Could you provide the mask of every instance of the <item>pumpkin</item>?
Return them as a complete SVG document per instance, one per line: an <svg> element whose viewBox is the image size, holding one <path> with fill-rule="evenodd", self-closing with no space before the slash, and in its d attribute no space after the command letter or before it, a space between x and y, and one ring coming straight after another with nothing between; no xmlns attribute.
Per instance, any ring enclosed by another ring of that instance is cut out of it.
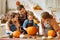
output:
<svg viewBox="0 0 60 40"><path fill-rule="evenodd" d="M30 28L29 26L26 30L29 35L35 35L37 32L38 31L36 27L32 26Z"/></svg>
<svg viewBox="0 0 60 40"><path fill-rule="evenodd" d="M50 36L54 37L55 35L55 31L53 30L49 30L48 32L48 36Z"/></svg>
<svg viewBox="0 0 60 40"><path fill-rule="evenodd" d="M14 31L13 34L14 39L15 38L19 38L20 34L20 31Z"/></svg>
<svg viewBox="0 0 60 40"><path fill-rule="evenodd" d="M42 10L42 9L39 5L35 5L37 6L33 7L34 10Z"/></svg>
<svg viewBox="0 0 60 40"><path fill-rule="evenodd" d="M16 5L20 5L20 2L18 1L17 0Z"/></svg>

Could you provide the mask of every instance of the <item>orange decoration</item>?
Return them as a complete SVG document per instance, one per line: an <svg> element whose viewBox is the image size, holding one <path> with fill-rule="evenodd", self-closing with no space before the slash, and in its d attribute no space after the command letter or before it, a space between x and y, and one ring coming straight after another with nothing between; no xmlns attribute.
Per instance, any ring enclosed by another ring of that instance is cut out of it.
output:
<svg viewBox="0 0 60 40"><path fill-rule="evenodd" d="M20 2L18 1L17 0L16 5L20 5Z"/></svg>
<svg viewBox="0 0 60 40"><path fill-rule="evenodd" d="M29 35L35 35L37 32L38 31L36 27L32 26L30 27L28 27L27 30L26 30Z"/></svg>
<svg viewBox="0 0 60 40"><path fill-rule="evenodd" d="M34 10L42 10L42 9L39 5L35 5L37 6L33 7Z"/></svg>
<svg viewBox="0 0 60 40"><path fill-rule="evenodd" d="M53 30L49 30L48 32L48 36L50 36L54 37L55 35L55 31Z"/></svg>
<svg viewBox="0 0 60 40"><path fill-rule="evenodd" d="M13 37L18 38L19 38L20 34L20 31L14 31L13 33Z"/></svg>
<svg viewBox="0 0 60 40"><path fill-rule="evenodd" d="M34 23L38 24L39 23L40 23L37 19L33 19Z"/></svg>

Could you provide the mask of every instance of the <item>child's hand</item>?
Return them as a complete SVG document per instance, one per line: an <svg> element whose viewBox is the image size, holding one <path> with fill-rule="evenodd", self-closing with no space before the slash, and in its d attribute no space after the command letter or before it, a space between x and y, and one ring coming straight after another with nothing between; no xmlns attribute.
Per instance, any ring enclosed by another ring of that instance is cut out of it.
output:
<svg viewBox="0 0 60 40"><path fill-rule="evenodd" d="M27 30L27 28L24 28L24 30Z"/></svg>
<svg viewBox="0 0 60 40"><path fill-rule="evenodd" d="M19 27L21 25L18 23L16 23L16 27Z"/></svg>
<svg viewBox="0 0 60 40"><path fill-rule="evenodd" d="M11 34L14 32L10 31L8 32Z"/></svg>
<svg viewBox="0 0 60 40"><path fill-rule="evenodd" d="M56 38L60 39L60 35L56 37Z"/></svg>

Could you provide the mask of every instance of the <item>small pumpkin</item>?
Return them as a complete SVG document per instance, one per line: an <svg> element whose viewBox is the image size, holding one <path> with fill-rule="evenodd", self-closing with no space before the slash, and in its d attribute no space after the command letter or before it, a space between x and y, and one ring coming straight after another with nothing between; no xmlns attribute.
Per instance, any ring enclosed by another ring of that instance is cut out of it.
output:
<svg viewBox="0 0 60 40"><path fill-rule="evenodd" d="M20 31L14 31L13 34L14 39L15 38L19 38L20 34L21 34Z"/></svg>
<svg viewBox="0 0 60 40"><path fill-rule="evenodd" d="M34 10L42 10L42 9L39 5L35 5L37 6L33 7Z"/></svg>
<svg viewBox="0 0 60 40"><path fill-rule="evenodd" d="M18 1L17 0L16 5L20 5L20 2Z"/></svg>
<svg viewBox="0 0 60 40"><path fill-rule="evenodd" d="M48 36L50 36L54 37L55 35L55 31L53 30L49 30L48 32Z"/></svg>
<svg viewBox="0 0 60 40"><path fill-rule="evenodd" d="M32 26L31 26L26 29L28 30L26 30L29 35L35 35L37 32L38 31L36 27Z"/></svg>

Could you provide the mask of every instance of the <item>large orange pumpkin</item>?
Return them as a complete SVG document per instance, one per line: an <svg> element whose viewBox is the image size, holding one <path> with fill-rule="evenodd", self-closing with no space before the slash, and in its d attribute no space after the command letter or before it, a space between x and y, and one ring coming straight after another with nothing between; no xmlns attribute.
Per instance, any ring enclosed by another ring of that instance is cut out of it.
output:
<svg viewBox="0 0 60 40"><path fill-rule="evenodd" d="M19 38L20 34L20 31L14 31L13 33L13 37L18 38Z"/></svg>
<svg viewBox="0 0 60 40"><path fill-rule="evenodd" d="M55 31L53 30L49 30L48 32L48 36L50 36L54 37L55 35Z"/></svg>
<svg viewBox="0 0 60 40"><path fill-rule="evenodd" d="M35 35L37 32L38 31L36 27L32 26L30 27L28 27L27 30L26 30L29 35Z"/></svg>

